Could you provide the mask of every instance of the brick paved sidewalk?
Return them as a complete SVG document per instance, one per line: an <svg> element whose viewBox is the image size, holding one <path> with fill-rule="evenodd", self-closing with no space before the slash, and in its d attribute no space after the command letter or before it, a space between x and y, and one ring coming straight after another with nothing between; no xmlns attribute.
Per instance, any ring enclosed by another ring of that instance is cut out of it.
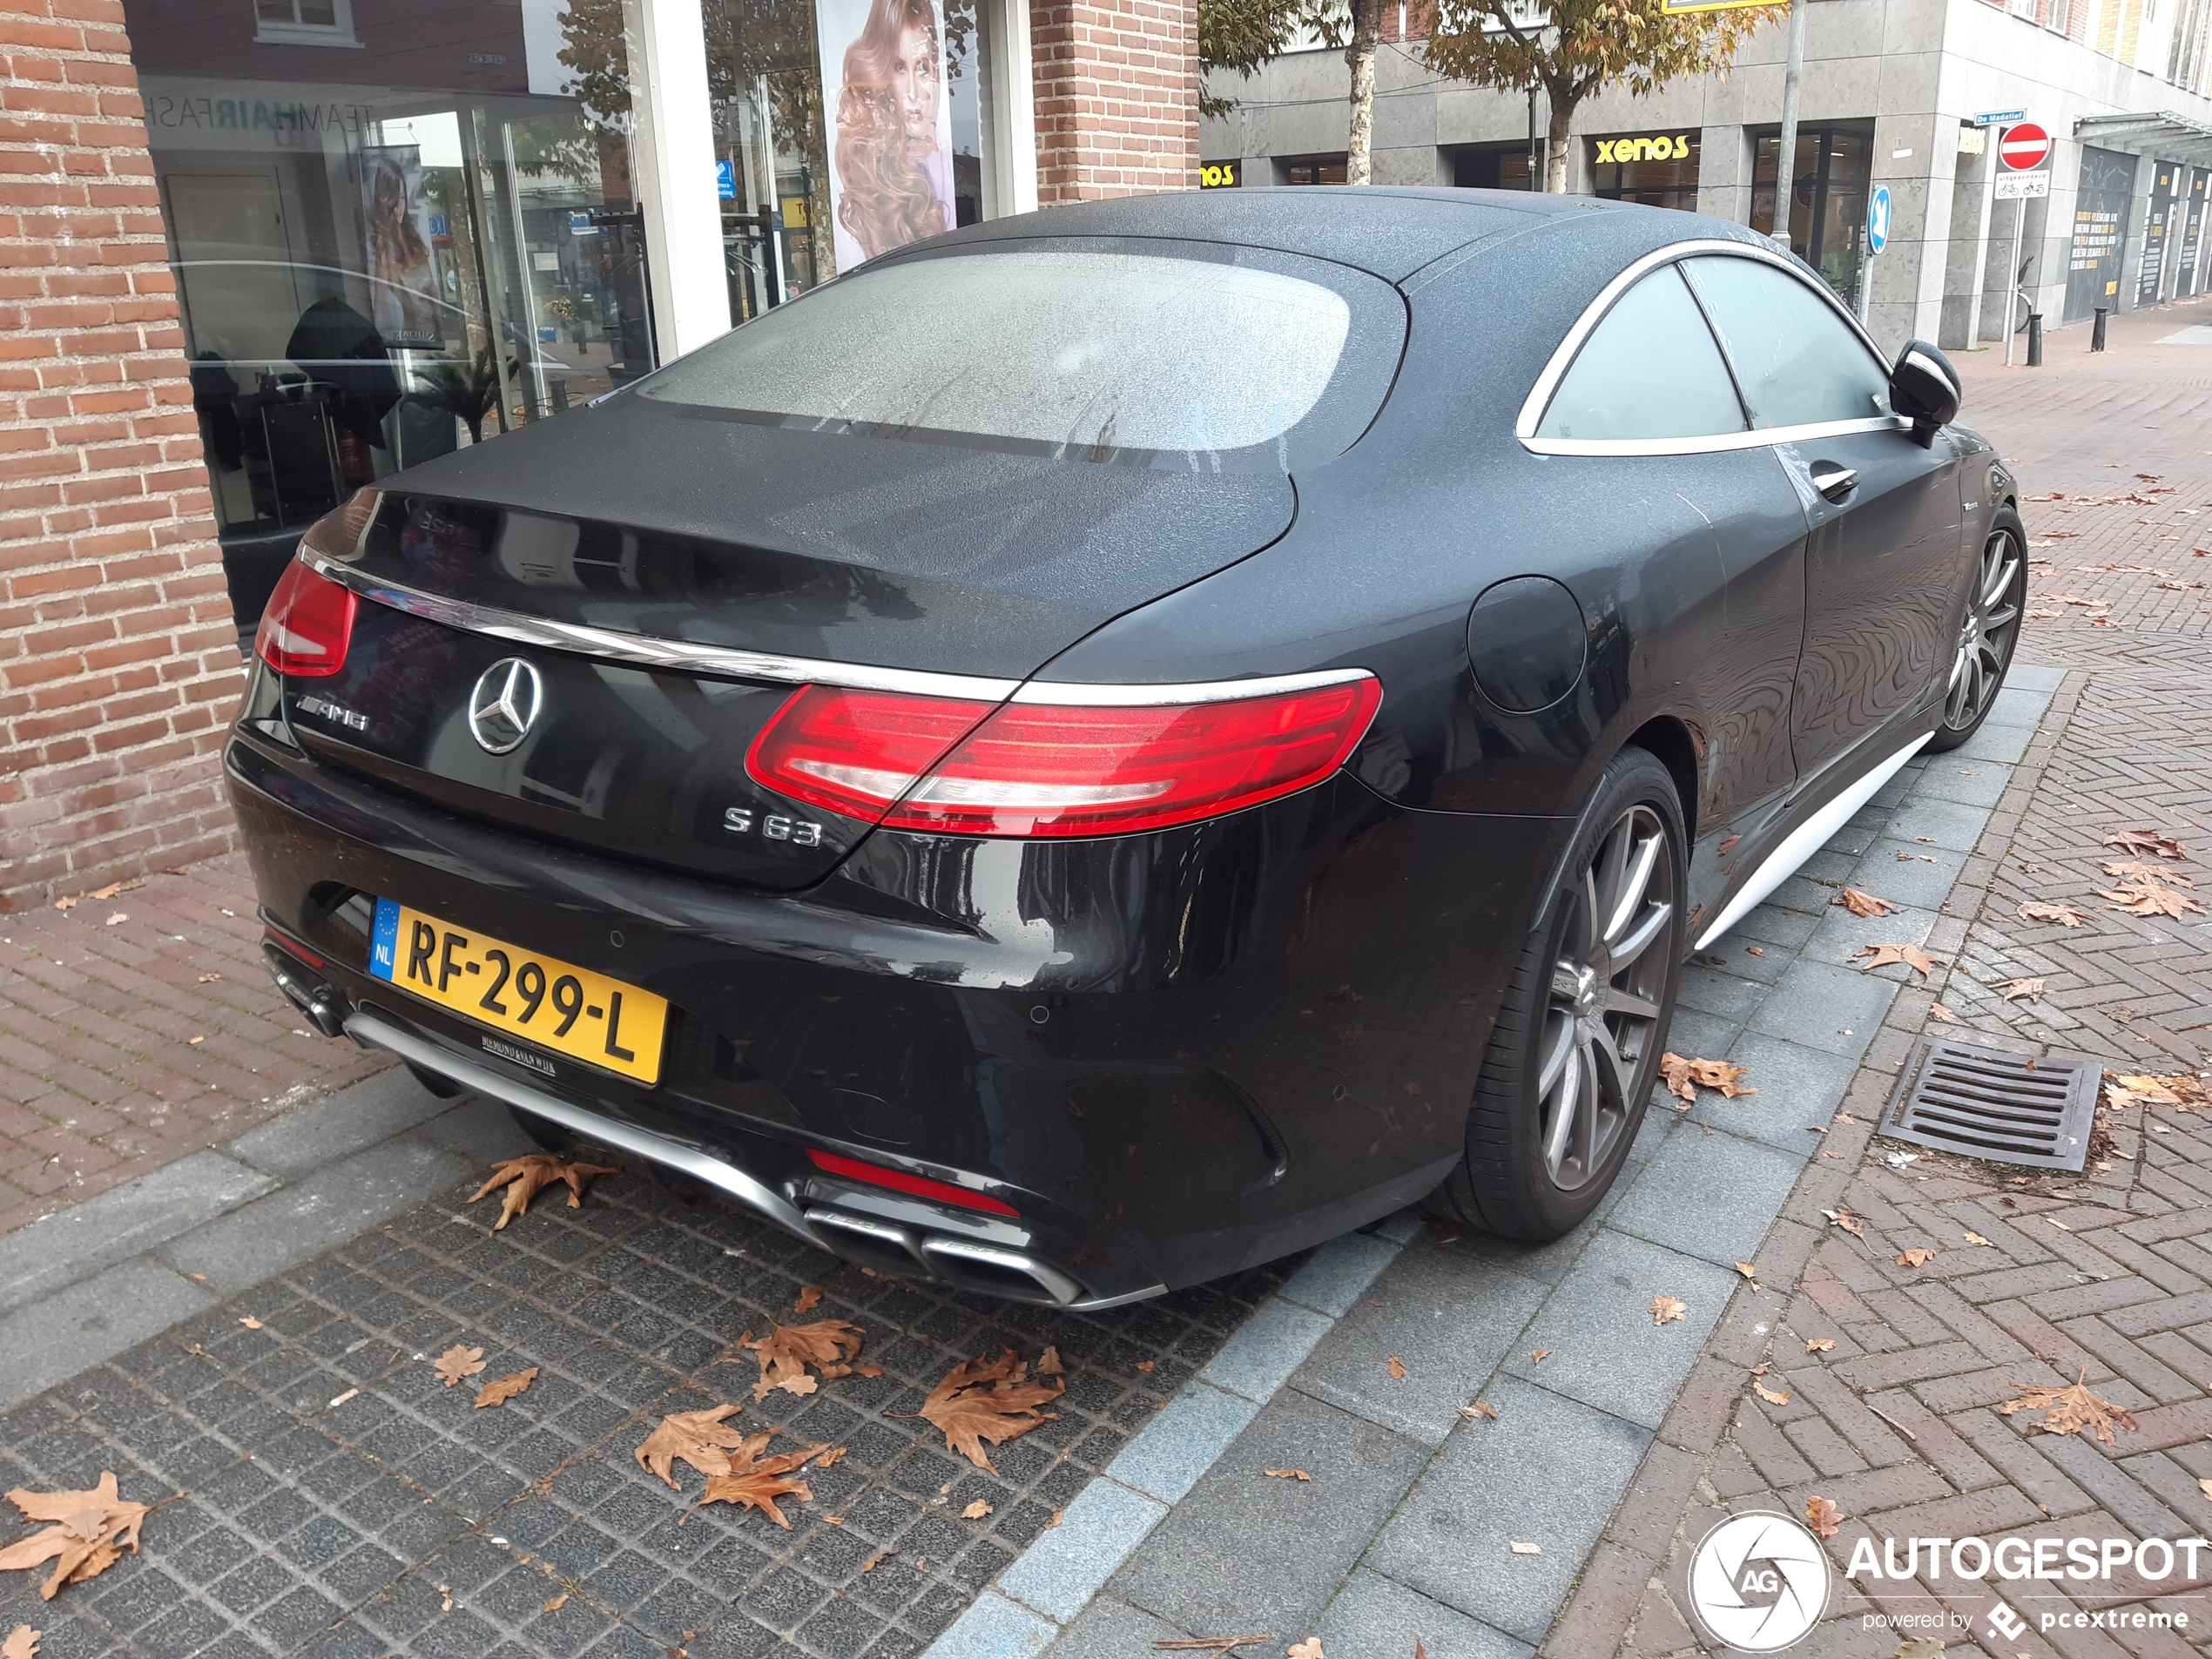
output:
<svg viewBox="0 0 2212 1659"><path fill-rule="evenodd" d="M2110 355L2088 356L2084 329L2058 335L2046 369L2006 371L1988 357L1964 357L1969 421L1990 435L2022 477L2036 579L2024 660L2069 671L1960 880L1959 911L1939 938L1946 967L1898 997L1824 1146L1755 1256L1760 1285L1740 1288L1544 1650L1565 1659L1709 1650L1688 1615L1687 1555L1724 1514L1761 1509L1801 1515L1820 1496L1846 1517L1827 1543L1839 1573L1862 1541L1919 1537L2183 1539L2212 1534L2212 1113L2152 1105L2101 1113L2108 1136L2081 1177L2030 1175L1904 1148L1873 1136L1897 1070L1924 1032L2036 1053L2088 1053L2121 1074L2202 1072L2212 1048L2212 927L2202 914L2141 918L2111 907L2108 833L2136 827L2177 838L2188 853L2169 873L2212 893L2212 353L2155 342L2212 310L2202 304L2115 320ZM1969 1580L1930 1568L1924 1553L1914 1577L1843 1583L1806 1652L1888 1657L1911 1635L1997 1659L2184 1655L2212 1649L2212 1562L2153 1581L2126 1568L2107 1581ZM2113 1439L2033 1433L2040 1412L2000 1413L2026 1386L2076 1381L2133 1415ZM2076 906L2079 925L2028 922L2019 907L2032 901ZM2187 1630L2137 1627L2136 1614L2187 1615ZM1846 1209L1864 1217L1864 1240L1838 1230L1826 1212ZM1990 1617L2002 1602L2023 1622L2010 1637ZM2120 1629L2043 1622L2123 1615ZM1917 1615L1936 1623L1902 1629L1870 1621ZM1895 1260L1914 1248L1935 1252L1919 1267Z"/></svg>

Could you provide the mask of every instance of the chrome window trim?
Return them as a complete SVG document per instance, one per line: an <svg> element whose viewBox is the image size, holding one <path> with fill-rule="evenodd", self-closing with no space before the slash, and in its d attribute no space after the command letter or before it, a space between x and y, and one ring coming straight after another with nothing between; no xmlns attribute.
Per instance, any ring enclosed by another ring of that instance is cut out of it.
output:
<svg viewBox="0 0 2212 1659"><path fill-rule="evenodd" d="M1819 296L1866 348L1885 377L1889 369L1870 333L1825 285L1808 282L1795 262L1769 249L1746 243L1716 239L1698 239L1667 246L1641 256L1613 278L1581 313L1548 361L1520 409L1514 435L1531 454L1568 455L1658 455L1716 453L1855 432L1911 428L1909 419L1889 416L1675 438L1640 439L1546 439L1536 435L1544 411L1584 343L1626 289L1662 266L1703 255L1738 257L1770 264Z"/></svg>
<svg viewBox="0 0 2212 1659"><path fill-rule="evenodd" d="M1342 668L1214 682L1142 684L1022 681L806 658L648 637L535 617L431 594L374 576L303 545L298 556L309 568L365 599L452 627L489 637L644 668L795 685L811 684L988 702L1092 707L1134 707L1211 703L1330 686L1374 678L1370 669Z"/></svg>

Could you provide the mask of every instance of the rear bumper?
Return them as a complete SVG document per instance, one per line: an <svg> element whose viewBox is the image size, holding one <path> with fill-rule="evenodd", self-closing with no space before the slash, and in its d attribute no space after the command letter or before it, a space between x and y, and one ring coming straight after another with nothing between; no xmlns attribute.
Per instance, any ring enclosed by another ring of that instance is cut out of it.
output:
<svg viewBox="0 0 2212 1659"><path fill-rule="evenodd" d="M1201 1282L1312 1245L1422 1197L1457 1159L1475 1066L1532 901L1568 826L1556 820L1406 811L1347 778L1230 819L1153 835L1050 845L876 833L827 880L800 894L752 893L528 839L429 806L240 732L226 766L266 921L318 957L346 1035L592 1139L686 1173L804 1239L879 1271L1071 1308L1103 1306ZM664 995L678 1010L660 1086L650 1089L577 1062L526 1068L483 1048L482 1028L368 975L362 895L385 898ZM981 1190L1019 1211L1007 1220L826 1176L806 1156L811 1148Z"/></svg>

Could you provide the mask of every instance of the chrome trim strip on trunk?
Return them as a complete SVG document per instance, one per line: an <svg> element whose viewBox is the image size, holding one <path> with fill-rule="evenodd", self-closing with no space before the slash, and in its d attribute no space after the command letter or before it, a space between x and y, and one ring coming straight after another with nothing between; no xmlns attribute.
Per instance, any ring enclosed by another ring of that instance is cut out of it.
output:
<svg viewBox="0 0 2212 1659"><path fill-rule="evenodd" d="M1216 682L1110 685L1014 680L792 657L685 641L672 641L545 618L442 597L368 574L343 562L303 545L299 556L310 569L363 598L452 627L493 637L651 669L794 685L808 684L978 701L1090 707L1133 707L1202 704L1319 688L1373 677L1368 669L1345 668Z"/></svg>
<svg viewBox="0 0 2212 1659"><path fill-rule="evenodd" d="M768 1221L818 1248L835 1253L793 1204L745 1171L703 1149L664 1135L620 1122L556 1098L475 1063L414 1034L372 1008L355 1011L346 1022L346 1034L362 1045L384 1049L467 1089L563 1125L596 1142L679 1170L725 1194Z"/></svg>

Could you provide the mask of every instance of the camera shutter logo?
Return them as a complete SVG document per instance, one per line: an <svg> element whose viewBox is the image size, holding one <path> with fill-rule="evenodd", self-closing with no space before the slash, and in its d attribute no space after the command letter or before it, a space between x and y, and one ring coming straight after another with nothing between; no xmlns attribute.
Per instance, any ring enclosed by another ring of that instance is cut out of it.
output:
<svg viewBox="0 0 2212 1659"><path fill-rule="evenodd" d="M1693 1609L1708 1633L1724 1646L1755 1653L1775 1653L1793 1645L1811 1632L1825 1611L1831 1587L1831 1568L1819 1542L1806 1528L1782 1514L1755 1513L1734 1516L1714 1527L1699 1544L1689 1566L1689 1593Z"/></svg>
<svg viewBox="0 0 2212 1659"><path fill-rule="evenodd" d="M521 658L509 658L495 664L478 678L470 694L468 715L469 726L477 744L489 753L499 756L511 752L523 741L538 715L543 698L542 678L534 665Z"/></svg>

